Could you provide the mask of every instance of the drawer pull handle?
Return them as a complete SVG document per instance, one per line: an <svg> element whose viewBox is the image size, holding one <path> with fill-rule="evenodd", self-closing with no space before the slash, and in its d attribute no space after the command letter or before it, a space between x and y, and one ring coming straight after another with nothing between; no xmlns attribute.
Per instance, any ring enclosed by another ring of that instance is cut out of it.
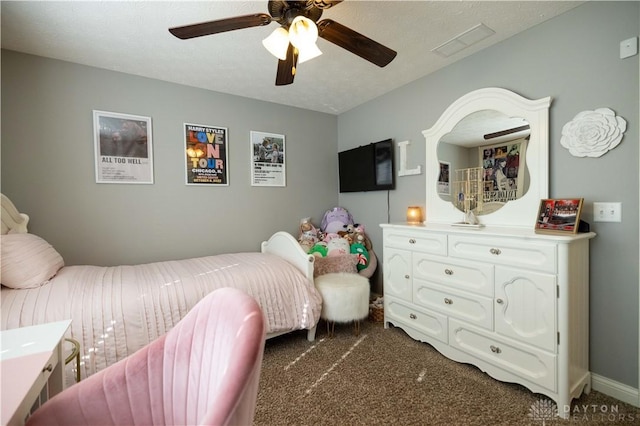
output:
<svg viewBox="0 0 640 426"><path fill-rule="evenodd" d="M410 240L409 238L409 243L411 244L415 244L416 242L416 240L412 238Z"/></svg>
<svg viewBox="0 0 640 426"><path fill-rule="evenodd" d="M407 273L404 277L405 279L409 279L410 277Z"/></svg>
<svg viewBox="0 0 640 426"><path fill-rule="evenodd" d="M450 305L453 303L452 299L446 298L444 298L444 303Z"/></svg>
<svg viewBox="0 0 640 426"><path fill-rule="evenodd" d="M415 314L411 313L409 316L409 318L413 320L417 319L417 316Z"/></svg>
<svg viewBox="0 0 640 426"><path fill-rule="evenodd" d="M46 371L50 372L54 369L53 368L52 364L50 364L46 366L42 371L44 373Z"/></svg>
<svg viewBox="0 0 640 426"><path fill-rule="evenodd" d="M496 248L491 248L490 251L491 254L495 255L499 255L501 254L501 250Z"/></svg>
<svg viewBox="0 0 640 426"><path fill-rule="evenodd" d="M491 345L490 348L492 352L497 354L501 353L501 349L500 348L493 345Z"/></svg>
<svg viewBox="0 0 640 426"><path fill-rule="evenodd" d="M499 298L495 301L499 304L503 304L504 303L503 299Z"/></svg>
<svg viewBox="0 0 640 426"><path fill-rule="evenodd" d="M453 275L453 271L450 269L445 269L445 274L448 275Z"/></svg>

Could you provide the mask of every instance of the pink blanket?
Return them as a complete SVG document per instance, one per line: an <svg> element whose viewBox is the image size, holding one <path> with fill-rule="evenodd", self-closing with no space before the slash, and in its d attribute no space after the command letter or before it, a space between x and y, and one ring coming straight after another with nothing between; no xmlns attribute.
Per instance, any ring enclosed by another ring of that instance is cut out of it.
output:
<svg viewBox="0 0 640 426"><path fill-rule="evenodd" d="M318 322L321 309L321 297L313 285L298 269L276 255L264 253L239 253L129 266L104 267L88 266L69 266L62 268L50 282L38 288L13 290L2 286L1 299L1 326L2 330L72 318L71 335L81 343L82 376L86 377L131 354L168 331L206 294L220 287L234 287L244 290L257 300L265 315L268 334L311 328Z"/></svg>

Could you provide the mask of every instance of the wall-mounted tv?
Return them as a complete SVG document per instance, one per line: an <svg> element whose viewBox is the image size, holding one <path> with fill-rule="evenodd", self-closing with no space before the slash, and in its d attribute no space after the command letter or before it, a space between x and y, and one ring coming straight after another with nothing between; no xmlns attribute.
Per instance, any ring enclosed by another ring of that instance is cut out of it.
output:
<svg viewBox="0 0 640 426"><path fill-rule="evenodd" d="M395 188L395 167L393 142L390 138L382 141L339 152L339 180L340 192L360 192L365 191L388 190Z"/></svg>

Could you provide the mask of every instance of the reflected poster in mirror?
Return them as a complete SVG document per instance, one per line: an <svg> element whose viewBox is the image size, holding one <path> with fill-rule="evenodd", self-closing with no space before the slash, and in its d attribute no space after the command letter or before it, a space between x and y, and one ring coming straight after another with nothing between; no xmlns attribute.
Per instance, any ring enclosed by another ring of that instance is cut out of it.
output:
<svg viewBox="0 0 640 426"><path fill-rule="evenodd" d="M484 171L483 183L484 187L484 203L503 203L520 198L523 194L525 183L525 155L527 139L520 139L489 146L483 146L479 148L480 162Z"/></svg>
<svg viewBox="0 0 640 426"><path fill-rule="evenodd" d="M450 171L451 163L443 161L439 161L440 171L437 184L438 189L438 193L442 195L451 195L450 184Z"/></svg>
<svg viewBox="0 0 640 426"><path fill-rule="evenodd" d="M575 199L545 199L541 200L538 213L535 229L535 233L564 233L575 234L578 230L583 202L583 198L577 198Z"/></svg>

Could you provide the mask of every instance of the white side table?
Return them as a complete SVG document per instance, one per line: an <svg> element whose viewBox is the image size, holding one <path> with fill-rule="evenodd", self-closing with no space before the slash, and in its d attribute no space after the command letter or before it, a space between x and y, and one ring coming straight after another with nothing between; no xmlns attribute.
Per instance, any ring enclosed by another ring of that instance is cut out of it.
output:
<svg viewBox="0 0 640 426"><path fill-rule="evenodd" d="M63 390L64 386L64 359L62 349L65 334L71 323L71 320L57 322L8 330L0 332L0 366L1 400L2 409L0 416L2 425L22 425L30 414L32 407L37 407L50 397Z"/></svg>

